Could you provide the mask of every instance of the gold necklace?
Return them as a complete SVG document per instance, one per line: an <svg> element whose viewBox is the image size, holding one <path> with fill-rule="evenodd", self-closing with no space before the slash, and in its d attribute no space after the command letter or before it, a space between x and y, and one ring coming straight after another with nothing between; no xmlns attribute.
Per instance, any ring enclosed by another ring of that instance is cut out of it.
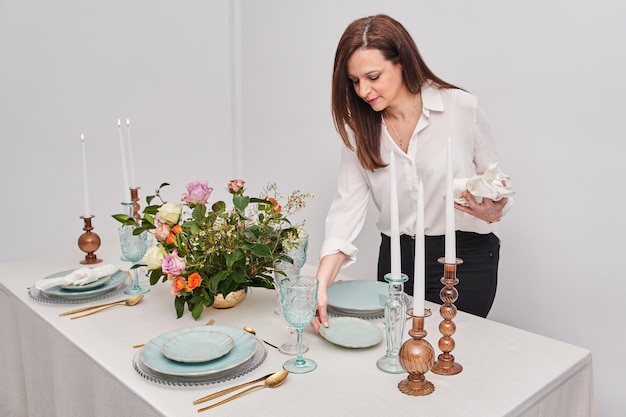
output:
<svg viewBox="0 0 626 417"><path fill-rule="evenodd" d="M400 147L403 148L403 141L400 135L399 135L390 119L385 110L383 113L383 116L388 122L396 136L399 142ZM411 118L408 120L412 121L412 116L414 115L417 101L418 95L416 95L411 110Z"/></svg>
<svg viewBox="0 0 626 417"><path fill-rule="evenodd" d="M385 113L384 115L396 136L399 142L400 147L403 148L403 141L399 134L397 132L393 124L389 118Z"/></svg>

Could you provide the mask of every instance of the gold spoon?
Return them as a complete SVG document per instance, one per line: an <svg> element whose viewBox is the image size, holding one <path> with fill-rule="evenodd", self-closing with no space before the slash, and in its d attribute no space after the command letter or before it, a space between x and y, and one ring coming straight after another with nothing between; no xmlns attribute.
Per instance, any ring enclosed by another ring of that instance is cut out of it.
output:
<svg viewBox="0 0 626 417"><path fill-rule="evenodd" d="M254 335L256 335L256 334L255 330L249 327L245 326L244 328L243 326L243 330ZM263 342L272 347L276 349L280 349L278 347L270 343L265 340L261 339Z"/></svg>
<svg viewBox="0 0 626 417"><path fill-rule="evenodd" d="M115 304L109 305L82 315L71 317L71 320L79 318L88 316L105 310L113 307L121 305L128 306L133 306L137 304L143 299L144 295L143 294L131 298L127 300L122 304Z"/></svg>
<svg viewBox="0 0 626 417"><path fill-rule="evenodd" d="M221 401L206 407L199 409L198 412L202 412L226 403L251 391L260 388L273 388L277 387L283 383L289 374L288 370L282 370L272 375L265 379L264 384L253 386L242 391L236 394Z"/></svg>
<svg viewBox="0 0 626 417"><path fill-rule="evenodd" d="M121 300L113 302L86 307L72 310L64 312L59 314L59 316L64 316L78 313L95 309L101 308L106 306L110 306L124 303L129 302L132 300L138 299L137 303L142 297L143 299L143 295L139 295L125 300Z"/></svg>

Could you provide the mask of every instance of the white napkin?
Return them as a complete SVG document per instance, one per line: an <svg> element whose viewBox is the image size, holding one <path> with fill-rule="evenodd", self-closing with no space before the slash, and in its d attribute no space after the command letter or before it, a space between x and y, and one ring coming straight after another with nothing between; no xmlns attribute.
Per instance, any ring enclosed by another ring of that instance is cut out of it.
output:
<svg viewBox="0 0 626 417"><path fill-rule="evenodd" d="M80 286L88 284L106 276L111 275L119 270L119 267L111 264L107 264L92 268L84 267L73 271L67 275L60 277L40 280L35 283L35 287L41 291L43 291L55 286L64 285L71 285Z"/></svg>
<svg viewBox="0 0 626 417"><path fill-rule="evenodd" d="M482 202L483 198L488 198L494 201L498 201L504 198L508 198L514 195L515 191L512 187L510 178L501 172L498 164L494 162L482 175L467 179L454 179L454 192L455 202L467 206L467 201L462 195L463 191L467 190L475 199L478 203Z"/></svg>

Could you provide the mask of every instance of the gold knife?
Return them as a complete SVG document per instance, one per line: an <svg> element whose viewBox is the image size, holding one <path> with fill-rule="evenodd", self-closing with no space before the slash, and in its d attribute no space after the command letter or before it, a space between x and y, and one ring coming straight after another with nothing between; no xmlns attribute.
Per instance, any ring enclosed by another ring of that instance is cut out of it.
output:
<svg viewBox="0 0 626 417"><path fill-rule="evenodd" d="M244 387L260 382L264 381L274 373L271 373L252 381L248 382L229 388L223 390L207 396L198 399L193 401L193 405L208 401L218 397L232 392Z"/></svg>
<svg viewBox="0 0 626 417"><path fill-rule="evenodd" d="M124 300L121 300L113 302L87 307L82 308L68 311L59 314L59 316L64 316L74 314L99 308L121 303L128 301L128 299Z"/></svg>

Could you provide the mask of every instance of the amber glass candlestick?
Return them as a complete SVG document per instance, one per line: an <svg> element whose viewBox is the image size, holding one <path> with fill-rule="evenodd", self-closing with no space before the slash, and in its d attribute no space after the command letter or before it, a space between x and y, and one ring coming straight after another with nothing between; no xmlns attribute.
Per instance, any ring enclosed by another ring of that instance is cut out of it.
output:
<svg viewBox="0 0 626 417"><path fill-rule="evenodd" d="M444 276L440 279L444 286L440 292L440 297L443 302L440 308L440 313L443 319L439 326L439 330L442 335L438 343L439 348L443 353L438 356L437 360L432 368L432 372L441 375L454 375L462 372L462 366L455 362L455 358L451 353L455 347L455 342L452 336L456 331L456 325L453 320L457 313L457 309L454 303L458 298L458 291L455 287L459 281L456 275L457 265L463 264L462 260L457 258L455 264L445 263L445 258L441 258L437 261L444 265Z"/></svg>
<svg viewBox="0 0 626 417"><path fill-rule="evenodd" d="M412 318L412 327L408 332L411 338L403 343L399 352L399 358L401 366L408 374L407 378L401 381L398 385L398 389L405 394L415 396L424 396L432 393L435 389L434 385L423 376L432 368L434 361L434 350L431 344L423 338L428 334L424 329L424 319L432 314L430 310L426 309L423 316L417 316L413 314L413 309L409 309L406 314Z"/></svg>
<svg viewBox="0 0 626 417"><path fill-rule="evenodd" d="M138 194L139 187L135 188L130 188L131 200L133 204L132 213L132 217L134 217L137 223L137 224L141 224L140 206L139 201L140 200Z"/></svg>
<svg viewBox="0 0 626 417"><path fill-rule="evenodd" d="M100 238L93 230L91 219L95 216L82 216L80 217L84 222L84 228L83 226L84 233L79 236L78 242L78 246L80 250L86 253L85 259L79 262L82 264L96 264L103 261L96 256L95 251L100 248L101 242Z"/></svg>

